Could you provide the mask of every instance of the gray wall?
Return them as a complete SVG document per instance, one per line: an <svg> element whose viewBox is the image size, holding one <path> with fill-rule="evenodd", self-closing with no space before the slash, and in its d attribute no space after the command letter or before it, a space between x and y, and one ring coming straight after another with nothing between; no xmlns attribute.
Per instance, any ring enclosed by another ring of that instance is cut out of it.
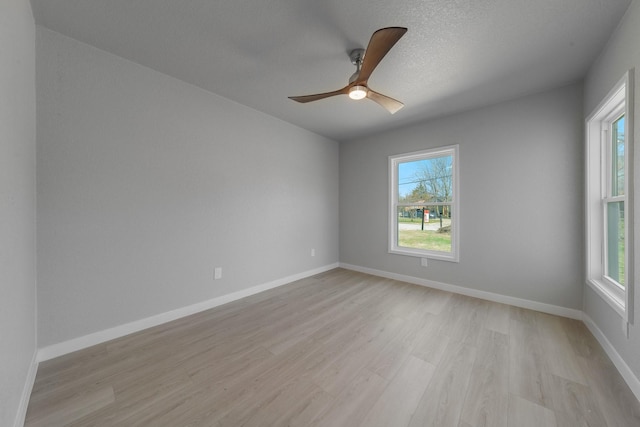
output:
<svg viewBox="0 0 640 427"><path fill-rule="evenodd" d="M0 426L12 426L15 419L19 417L21 393L25 386L31 362L34 358L36 348L35 231L35 158L36 142L35 53L35 29L30 4L25 0L2 0L0 4Z"/></svg>
<svg viewBox="0 0 640 427"><path fill-rule="evenodd" d="M43 347L261 284L338 262L338 147L337 143L167 76L47 30L37 28L38 150L37 154L39 346ZM213 269L223 267L223 279L213 281Z"/></svg>
<svg viewBox="0 0 640 427"><path fill-rule="evenodd" d="M620 316L589 287L585 285L584 311L597 325L634 373L636 377L640 378L640 310L640 290L637 285L640 274L640 229L637 225L640 218L640 199L636 197L640 188L640 151L637 147L640 142L640 87L638 83L640 76L640 0L634 0L631 4L619 26L612 36L607 46L590 70L585 80L585 105L584 114L585 118L591 113L628 69L635 68L635 78L634 151L633 166L635 171L634 182L634 224L635 222L634 239L635 253L633 263L635 274L634 323L630 328L630 335L628 340L622 332Z"/></svg>
<svg viewBox="0 0 640 427"><path fill-rule="evenodd" d="M340 150L340 254L341 262L445 283L575 309L581 309L583 276L583 199L582 100L581 85L569 86L371 137L343 143ZM389 254L387 233L388 201L388 156L452 144L460 144L461 225L460 262L430 261L427 268L421 268L419 258Z"/></svg>

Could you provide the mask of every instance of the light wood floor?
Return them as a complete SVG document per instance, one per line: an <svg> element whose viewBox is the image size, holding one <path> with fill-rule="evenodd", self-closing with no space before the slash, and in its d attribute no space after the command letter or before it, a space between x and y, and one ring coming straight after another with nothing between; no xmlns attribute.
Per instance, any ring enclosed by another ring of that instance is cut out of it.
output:
<svg viewBox="0 0 640 427"><path fill-rule="evenodd" d="M195 315L40 364L28 411L26 426L344 426L388 427L555 426L640 426L640 405L597 342L581 322L344 270L337 269Z"/></svg>

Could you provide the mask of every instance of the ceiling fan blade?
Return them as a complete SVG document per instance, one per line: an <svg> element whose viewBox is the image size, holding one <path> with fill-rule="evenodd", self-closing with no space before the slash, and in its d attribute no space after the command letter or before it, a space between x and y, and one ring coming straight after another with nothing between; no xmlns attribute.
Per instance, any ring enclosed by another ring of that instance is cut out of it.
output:
<svg viewBox="0 0 640 427"><path fill-rule="evenodd" d="M357 79L357 82L366 84L371 74L384 57L403 35L407 32L407 28L401 27L389 27L380 29L373 33L366 50L360 73Z"/></svg>
<svg viewBox="0 0 640 427"><path fill-rule="evenodd" d="M330 97L339 95L348 94L348 90L349 86L342 88L342 89L330 92L310 95L298 96L293 96L288 98L301 103L306 103L319 100Z"/></svg>
<svg viewBox="0 0 640 427"><path fill-rule="evenodd" d="M371 99L380 105L392 114L396 113L398 111L404 107L403 103L387 96L381 94L369 89L367 94L367 98Z"/></svg>

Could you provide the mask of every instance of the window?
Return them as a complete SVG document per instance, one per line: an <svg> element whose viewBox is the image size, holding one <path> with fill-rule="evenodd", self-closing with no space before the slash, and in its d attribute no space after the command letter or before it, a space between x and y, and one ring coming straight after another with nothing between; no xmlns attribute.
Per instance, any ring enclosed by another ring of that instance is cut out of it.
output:
<svg viewBox="0 0 640 427"><path fill-rule="evenodd" d="M628 113L631 102L631 73L627 73L586 121L586 171L587 283L627 321L631 322L631 264L632 242L631 237L632 219L630 213L632 206L632 193L628 190L631 183L631 156L632 116Z"/></svg>
<svg viewBox="0 0 640 427"><path fill-rule="evenodd" d="M389 157L390 192L389 231L389 252L399 254L458 262L459 258L459 218L458 165L458 145Z"/></svg>

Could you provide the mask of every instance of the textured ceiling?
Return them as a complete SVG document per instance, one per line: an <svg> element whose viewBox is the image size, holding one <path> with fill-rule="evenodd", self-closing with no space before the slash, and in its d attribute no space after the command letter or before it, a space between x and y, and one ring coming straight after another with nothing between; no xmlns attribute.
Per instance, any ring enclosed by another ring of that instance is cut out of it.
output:
<svg viewBox="0 0 640 427"><path fill-rule="evenodd" d="M582 78L620 20L631 0L242 0L31 0L37 24L195 85L288 122L340 141L362 136L430 118L489 104L573 82ZM404 102L406 107L392 116L371 100L353 101L341 96L306 104L294 103L288 96L330 91L343 87L355 69L346 54L353 48L365 47L374 30L388 26L404 26L410 29L375 70L369 82L373 89Z"/></svg>

